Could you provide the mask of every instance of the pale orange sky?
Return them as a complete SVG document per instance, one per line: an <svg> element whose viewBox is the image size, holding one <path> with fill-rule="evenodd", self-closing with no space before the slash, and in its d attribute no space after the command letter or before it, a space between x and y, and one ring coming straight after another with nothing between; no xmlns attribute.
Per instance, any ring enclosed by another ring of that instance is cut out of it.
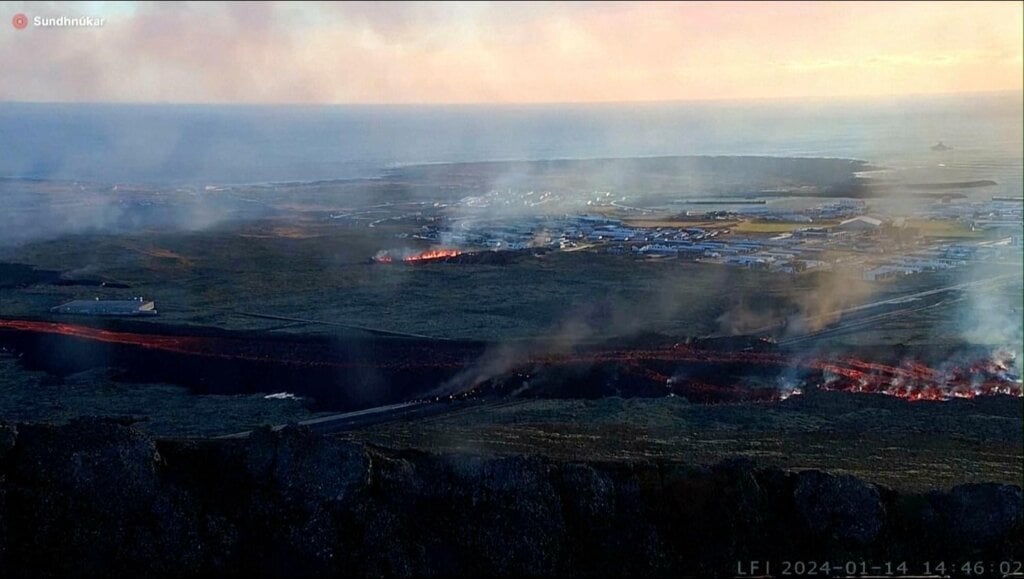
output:
<svg viewBox="0 0 1024 579"><path fill-rule="evenodd" d="M0 30L0 54L4 62L0 99L24 101L205 102L220 103L515 103L882 96L1024 89L1024 2L620 3L381 3L311 4L235 3L168 4L0 2L5 21ZM103 16L107 24L97 28L13 28L11 19L16 12L30 16Z"/></svg>

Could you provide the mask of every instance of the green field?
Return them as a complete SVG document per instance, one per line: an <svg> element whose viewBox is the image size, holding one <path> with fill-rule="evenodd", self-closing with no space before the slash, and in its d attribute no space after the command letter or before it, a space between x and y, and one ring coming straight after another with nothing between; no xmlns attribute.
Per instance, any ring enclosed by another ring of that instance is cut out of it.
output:
<svg viewBox="0 0 1024 579"><path fill-rule="evenodd" d="M762 233L766 234L785 233L793 231L797 229L809 227L825 227L833 225L833 223L775 222L764 222L747 220L739 222L730 229L737 233Z"/></svg>
<svg viewBox="0 0 1024 579"><path fill-rule="evenodd" d="M966 225L958 221L946 220L907 220L905 226L918 229L924 237L958 238L971 239L984 237L984 232L978 231L973 231Z"/></svg>
<svg viewBox="0 0 1024 579"><path fill-rule="evenodd" d="M847 395L836 393L814 393L788 399L780 404L692 405L679 398L575 400L519 400L468 404L452 412L421 421L399 421L339 435L344 438L398 449L415 448L431 451L497 455L537 453L567 461L651 460L711 465L725 459L744 457L759 465L798 470L811 468L851 474L896 489L917 491L946 488L968 482L1000 482L1019 485L1022 456L1021 404L1008 398L944 403L910 403L884 396Z"/></svg>

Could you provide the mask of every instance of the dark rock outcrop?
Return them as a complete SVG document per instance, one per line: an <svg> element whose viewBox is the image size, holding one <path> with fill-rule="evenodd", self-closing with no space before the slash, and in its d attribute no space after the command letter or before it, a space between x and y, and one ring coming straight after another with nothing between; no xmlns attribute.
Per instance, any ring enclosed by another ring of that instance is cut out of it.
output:
<svg viewBox="0 0 1024 579"><path fill-rule="evenodd" d="M884 523L884 508L877 488L849 475L833 476L818 471L804 472L798 478L794 494L797 510L807 528L839 543L852 542L858 544L868 544L877 537Z"/></svg>
<svg viewBox="0 0 1024 579"><path fill-rule="evenodd" d="M319 436L294 428L258 431L246 440L154 440L123 424L84 419L64 425L24 425L0 428L0 577L275 576L734 576L738 561L759 560L1001 560L1021 558L1021 488L1002 484L968 485L922 495L901 494L844 475L759 469L749 461L731 461L710 467L645 462L565 463L534 457L488 457L389 451Z"/></svg>

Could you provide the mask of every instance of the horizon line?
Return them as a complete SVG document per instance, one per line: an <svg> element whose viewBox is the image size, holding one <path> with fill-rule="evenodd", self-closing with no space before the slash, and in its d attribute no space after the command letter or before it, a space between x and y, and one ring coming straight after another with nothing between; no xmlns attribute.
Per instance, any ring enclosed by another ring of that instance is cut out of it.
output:
<svg viewBox="0 0 1024 579"><path fill-rule="evenodd" d="M909 98L990 96L1024 94L1024 88L1012 89L980 90L866 95L846 95L762 97L737 97L715 98L613 100L575 101L529 101L515 102L499 101L395 102L374 102L362 101L340 102L291 102L155 101L118 101L82 100L75 101L53 100L14 100L0 99L0 105L14 104L37 105L97 105L174 106L277 107L330 107L341 106L364 107L489 107L579 106L594 105L650 105L732 103L738 104L802 102L894 100Z"/></svg>

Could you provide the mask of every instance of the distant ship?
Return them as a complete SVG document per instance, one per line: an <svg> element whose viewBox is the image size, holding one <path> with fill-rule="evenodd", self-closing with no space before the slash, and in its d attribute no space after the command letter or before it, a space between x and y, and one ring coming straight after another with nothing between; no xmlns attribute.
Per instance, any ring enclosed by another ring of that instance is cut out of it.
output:
<svg viewBox="0 0 1024 579"><path fill-rule="evenodd" d="M941 141L935 145L934 144L931 148L932 151L945 151L950 150L953 148L948 146L947 146L942 142Z"/></svg>

